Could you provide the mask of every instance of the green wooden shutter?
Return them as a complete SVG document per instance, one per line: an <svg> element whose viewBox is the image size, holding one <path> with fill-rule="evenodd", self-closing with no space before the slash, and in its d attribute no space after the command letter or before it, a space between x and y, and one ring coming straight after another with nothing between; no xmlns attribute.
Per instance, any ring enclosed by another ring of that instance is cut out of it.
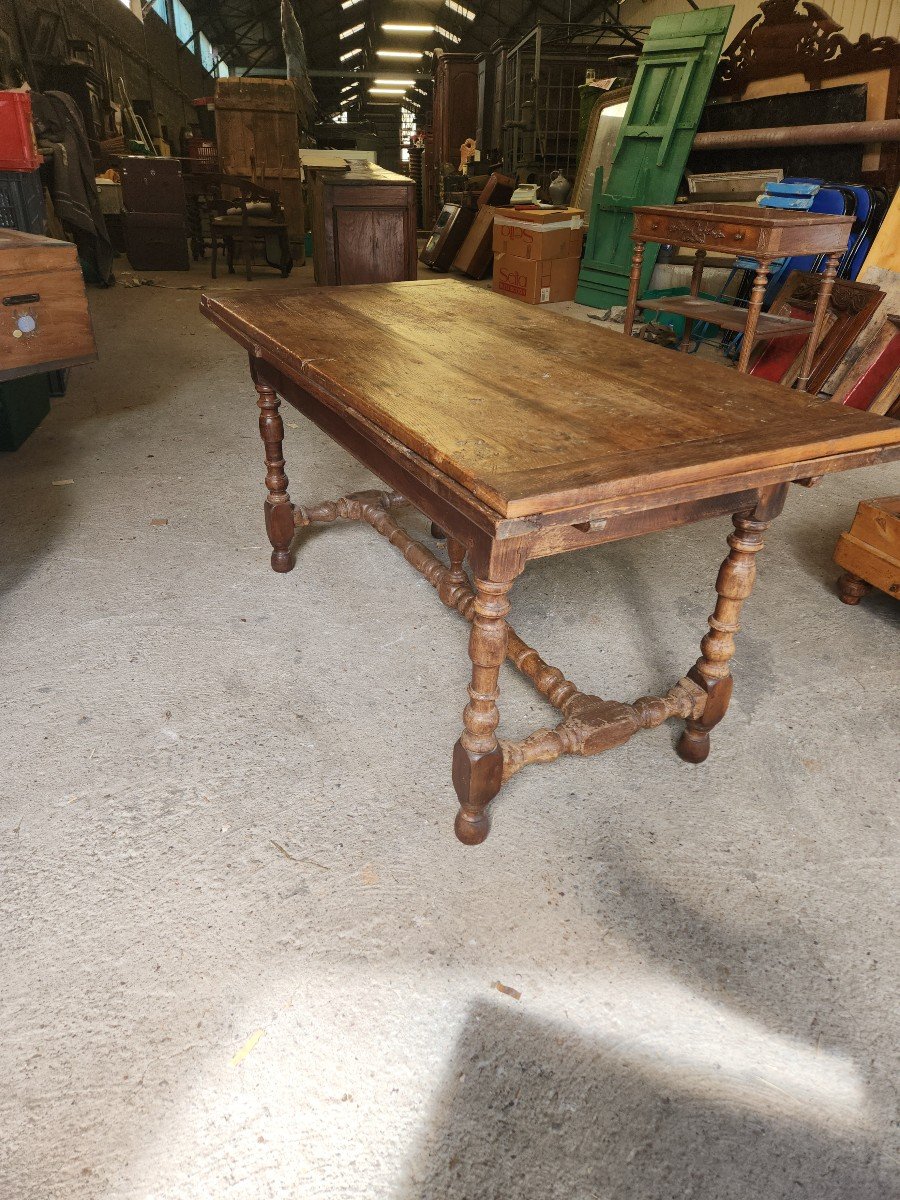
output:
<svg viewBox="0 0 900 1200"><path fill-rule="evenodd" d="M615 152L609 180L604 182L599 168L595 179L585 255L576 296L577 301L595 307L625 305L632 248L633 206L644 204L668 204L674 202L733 11L732 5L656 18L644 45ZM648 243L643 264L641 291L646 288L659 248Z"/></svg>

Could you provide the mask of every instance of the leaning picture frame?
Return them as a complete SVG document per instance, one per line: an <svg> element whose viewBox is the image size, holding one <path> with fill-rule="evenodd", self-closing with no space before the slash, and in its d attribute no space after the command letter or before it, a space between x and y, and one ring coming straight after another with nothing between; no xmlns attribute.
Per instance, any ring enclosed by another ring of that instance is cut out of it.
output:
<svg viewBox="0 0 900 1200"><path fill-rule="evenodd" d="M590 114L569 204L585 213L585 225L589 219L595 174L598 167L603 168L604 178L608 178L620 127L626 111L631 89L625 86L599 96Z"/></svg>

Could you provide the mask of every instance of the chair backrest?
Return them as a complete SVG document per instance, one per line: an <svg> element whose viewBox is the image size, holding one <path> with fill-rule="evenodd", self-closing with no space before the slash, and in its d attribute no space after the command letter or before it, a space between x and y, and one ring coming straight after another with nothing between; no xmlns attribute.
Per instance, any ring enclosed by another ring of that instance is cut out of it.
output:
<svg viewBox="0 0 900 1200"><path fill-rule="evenodd" d="M270 205L272 219L279 221L285 220L278 190L264 187L243 176L222 173L204 172L188 177L191 181L191 190L206 206L210 213L224 215L231 209L238 208L246 221L248 216L247 205L251 203L266 203ZM223 192L233 192L231 198L223 198Z"/></svg>

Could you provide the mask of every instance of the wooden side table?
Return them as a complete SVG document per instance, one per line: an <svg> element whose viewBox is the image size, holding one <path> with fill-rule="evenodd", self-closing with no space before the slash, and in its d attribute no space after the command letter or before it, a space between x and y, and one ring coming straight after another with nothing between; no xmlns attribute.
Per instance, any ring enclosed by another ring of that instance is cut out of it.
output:
<svg viewBox="0 0 900 1200"><path fill-rule="evenodd" d="M846 570L837 583L839 596L843 603L855 606L873 586L896 599L900 599L900 496L888 496L861 502L849 532L840 534L833 556L836 563Z"/></svg>
<svg viewBox="0 0 900 1200"><path fill-rule="evenodd" d="M852 216L830 215L725 203L694 203L681 205L635 207L632 237L634 244L625 319L625 336L631 336L636 308L659 307L659 301L640 301L637 295L645 244L651 242L695 249L690 296L666 298L665 311L681 314L687 320L679 349L687 350L694 321L709 321L727 329L744 332L737 370L746 374L755 341L809 331L798 383L799 390L807 390L815 351L821 336L828 304L840 257L846 248L852 225ZM827 260L812 321L761 313L772 262L783 257L827 254ZM755 259L757 266L749 306L745 309L720 302L699 298L705 255L710 251Z"/></svg>

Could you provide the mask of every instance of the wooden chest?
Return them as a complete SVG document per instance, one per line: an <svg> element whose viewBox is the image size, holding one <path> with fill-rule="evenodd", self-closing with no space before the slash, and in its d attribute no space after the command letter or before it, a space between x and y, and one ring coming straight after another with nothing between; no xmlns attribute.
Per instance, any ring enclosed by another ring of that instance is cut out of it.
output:
<svg viewBox="0 0 900 1200"><path fill-rule="evenodd" d="M900 599L900 496L888 496L861 502L849 532L841 534L834 552L834 559L846 572L839 582L839 595L846 604L857 604L869 586L874 586L896 599Z"/></svg>
<svg viewBox="0 0 900 1200"><path fill-rule="evenodd" d="M355 162L347 170L324 168L309 170L315 277L318 285L329 285L397 282L416 279L416 205L414 181L408 177L392 173L369 163Z"/></svg>
<svg viewBox="0 0 900 1200"><path fill-rule="evenodd" d="M50 371L96 360L97 354L83 280L74 244L8 229L0 232L0 380L13 379L40 371Z"/></svg>

